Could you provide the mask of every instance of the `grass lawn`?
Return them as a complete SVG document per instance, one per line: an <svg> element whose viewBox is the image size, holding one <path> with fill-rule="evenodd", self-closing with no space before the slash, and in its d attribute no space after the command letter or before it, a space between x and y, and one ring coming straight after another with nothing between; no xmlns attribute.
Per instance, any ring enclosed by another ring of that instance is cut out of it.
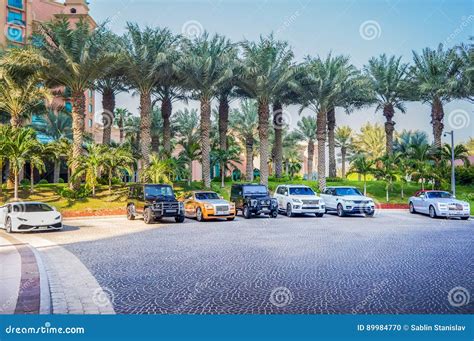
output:
<svg viewBox="0 0 474 341"><path fill-rule="evenodd" d="M35 201L42 201L50 204L62 212L71 211L110 209L124 208L127 200L127 187L122 185L114 186L110 194L106 186L98 186L96 197L91 197L83 199L71 199L63 198L59 193L60 189L68 185L65 184L45 184L35 186L35 192L31 194L28 187L20 188L20 196L21 200ZM401 183L395 183L390 194L390 198L389 203L400 204L406 204L409 197L421 188L416 183L406 184L404 189L405 197L401 198ZM367 195L373 198L380 203L386 203L385 192L385 183L380 181L367 181ZM457 186L457 198L470 202L471 208L471 214L474 214L474 185L470 186ZM201 182L193 182L190 187L185 183L175 183L174 188L178 198L182 199L189 191L194 190L201 189ZM287 183L304 184L309 186L316 190L318 185L316 181L296 180L279 182L273 181L269 181L269 188L273 192L279 184ZM226 182L224 188L221 188L220 182L212 182L212 189L228 199L230 195L231 182ZM338 182L328 182L328 186L333 185L338 186L345 185L354 186L363 191L363 182L355 180L347 180ZM4 189L0 197L0 205L11 199L13 195L13 191Z"/></svg>

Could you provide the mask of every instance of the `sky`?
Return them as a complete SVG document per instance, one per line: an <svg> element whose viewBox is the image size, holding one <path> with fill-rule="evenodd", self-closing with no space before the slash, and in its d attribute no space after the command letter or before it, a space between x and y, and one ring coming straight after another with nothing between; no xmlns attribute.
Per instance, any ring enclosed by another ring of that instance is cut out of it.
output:
<svg viewBox="0 0 474 341"><path fill-rule="evenodd" d="M260 35L266 35L273 32L278 39L288 41L294 52L296 61L300 61L306 56L325 56L329 53L349 55L352 63L360 69L372 57L385 53L402 57L404 62L411 62L413 50L420 52L425 47L436 48L440 42L448 47L467 42L469 37L474 35L474 1L465 0L336 0L332 1L288 0L197 0L193 1L135 0L90 0L91 15L99 23L108 20L109 27L118 34L124 33L126 22L136 22L141 26L151 26L168 27L171 31L188 35L200 34L204 31L222 34L234 41L258 39ZM463 142L474 136L474 106L466 101L453 101L445 105L445 130L455 130L455 142ZM430 107L428 103L407 102L407 112L403 114L397 111L395 115L396 129L418 129L426 131L431 139L432 131L430 123ZM338 108L336 112L338 125L349 125L356 131L368 121L383 124L384 118L381 112L375 112L375 107L360 109L348 115ZM117 107L125 107L134 113L138 113L138 98L128 94L120 94L117 99ZM299 118L297 105L286 108L289 125L294 127ZM183 103L175 103L174 111L184 107ZM101 112L100 97L97 103L97 116ZM190 101L188 106L198 108L198 103ZM315 115L311 111L305 110L301 115ZM231 106L238 106L238 102L233 102Z"/></svg>

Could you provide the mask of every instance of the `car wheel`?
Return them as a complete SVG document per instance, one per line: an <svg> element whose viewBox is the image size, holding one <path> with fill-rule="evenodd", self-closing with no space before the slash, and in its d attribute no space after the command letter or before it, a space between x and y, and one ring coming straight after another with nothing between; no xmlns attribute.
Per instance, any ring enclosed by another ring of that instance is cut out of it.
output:
<svg viewBox="0 0 474 341"><path fill-rule="evenodd" d="M134 214L135 210L133 205L129 205L127 208L127 219L130 220L135 220L135 216Z"/></svg>
<svg viewBox="0 0 474 341"><path fill-rule="evenodd" d="M467 220L470 218L468 217L461 217L461 220Z"/></svg>
<svg viewBox="0 0 474 341"><path fill-rule="evenodd" d="M273 218L277 218L278 214L279 213L275 210L273 211L272 211L270 216Z"/></svg>
<svg viewBox="0 0 474 341"><path fill-rule="evenodd" d="M414 206L412 202L410 202L409 205L409 211L411 214L415 214L416 212Z"/></svg>
<svg viewBox="0 0 474 341"><path fill-rule="evenodd" d="M185 219L185 216L184 215L180 215L175 217L175 221L178 223L183 223Z"/></svg>
<svg viewBox="0 0 474 341"><path fill-rule="evenodd" d="M149 224L153 223L154 219L153 217L153 213L151 209L149 207L145 209L143 215L144 222L147 224Z"/></svg>
<svg viewBox="0 0 474 341"><path fill-rule="evenodd" d="M197 221L202 222L203 220L203 216L201 208L197 208L196 213L196 217Z"/></svg>
<svg viewBox="0 0 474 341"><path fill-rule="evenodd" d="M340 217L344 217L345 215L345 213L342 205L340 204L338 204L337 209L337 215Z"/></svg>
<svg viewBox="0 0 474 341"><path fill-rule="evenodd" d="M6 226L6 232L8 233L12 233L12 222L10 217L8 217L6 221L5 228Z"/></svg>
<svg viewBox="0 0 474 341"><path fill-rule="evenodd" d="M249 208L246 204L243 208L243 214L244 218L249 219L251 218L251 213Z"/></svg>
<svg viewBox="0 0 474 341"><path fill-rule="evenodd" d="M429 216L434 219L435 218L437 218L437 216L435 208L432 206L430 206L429 209Z"/></svg>
<svg viewBox="0 0 474 341"><path fill-rule="evenodd" d="M373 217L375 213L375 211L373 211L365 213L365 216L368 217Z"/></svg>
<svg viewBox="0 0 474 341"><path fill-rule="evenodd" d="M324 214L322 213L316 213L315 216L319 218L323 217Z"/></svg>
<svg viewBox="0 0 474 341"><path fill-rule="evenodd" d="M287 204L286 214L288 217L292 217L293 215L292 211L292 207L291 204Z"/></svg>

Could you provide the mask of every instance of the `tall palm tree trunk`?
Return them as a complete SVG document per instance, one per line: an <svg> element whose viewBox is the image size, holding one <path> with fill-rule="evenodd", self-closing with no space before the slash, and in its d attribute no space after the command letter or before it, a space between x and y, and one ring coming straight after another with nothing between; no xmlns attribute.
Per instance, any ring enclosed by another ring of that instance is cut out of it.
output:
<svg viewBox="0 0 474 341"><path fill-rule="evenodd" d="M124 139L124 122L123 118L120 118L118 122L119 130L119 134L120 144L122 144Z"/></svg>
<svg viewBox="0 0 474 341"><path fill-rule="evenodd" d="M227 148L227 136L229 120L229 107L228 96L222 95L219 100L219 109L218 107L219 117L218 121L219 139L220 149L226 152ZM225 165L221 162L220 167L221 177L225 177Z"/></svg>
<svg viewBox="0 0 474 341"><path fill-rule="evenodd" d="M312 180L313 169L314 151L314 141L310 139L308 142L307 151L308 156L307 163L308 180Z"/></svg>
<svg viewBox="0 0 474 341"><path fill-rule="evenodd" d="M140 131L139 136L140 142L139 142L142 159L142 163L140 171L148 167L150 162L151 140L151 97L150 92L142 92L140 95L140 114L141 118L140 123Z"/></svg>
<svg viewBox="0 0 474 341"><path fill-rule="evenodd" d="M253 160L253 149L254 141L253 137L250 137L246 139L246 180L249 181L253 181L253 167L254 169Z"/></svg>
<svg viewBox="0 0 474 341"><path fill-rule="evenodd" d="M282 105L278 102L273 103L273 122L275 139L273 148L274 152L274 157L275 177L280 178L282 177L283 165L283 140L282 142L283 125L284 123L282 119Z"/></svg>
<svg viewBox="0 0 474 341"><path fill-rule="evenodd" d="M103 112L102 117L104 127L102 143L105 144L110 144L111 140L111 136L112 128L114 120L115 102L115 94L113 89L107 88L103 90L102 99Z"/></svg>
<svg viewBox="0 0 474 341"><path fill-rule="evenodd" d="M342 164L341 167L342 179L345 179L346 177L346 155L347 151L346 147L341 147L341 160Z"/></svg>
<svg viewBox="0 0 474 341"><path fill-rule="evenodd" d="M268 185L268 181L269 171L268 167L269 151L269 136L268 132L269 124L269 104L267 100L261 99L258 104L259 118L259 127L258 125L260 144L260 183L264 185Z"/></svg>
<svg viewBox="0 0 474 341"><path fill-rule="evenodd" d="M329 177L336 177L337 173L335 143L335 131L336 123L335 108L333 107L328 111L327 116L327 125L328 129L327 133L328 137L329 157Z"/></svg>
<svg viewBox="0 0 474 341"><path fill-rule="evenodd" d="M157 153L158 153L160 145L160 140L159 135L155 134L152 134L151 139L151 148L152 152Z"/></svg>
<svg viewBox="0 0 474 341"><path fill-rule="evenodd" d="M165 96L162 101L161 106L161 110L163 121L163 144L164 150L167 155L171 155L171 125L170 120L172 113L172 104L171 99L167 96Z"/></svg>
<svg viewBox="0 0 474 341"><path fill-rule="evenodd" d="M441 148L442 144L441 139L443 133L444 125L443 123L444 113L443 105L440 99L436 97L433 101L432 105L431 116L432 120L431 121L433 127L434 145L437 148Z"/></svg>
<svg viewBox="0 0 474 341"><path fill-rule="evenodd" d="M83 152L83 148L82 148L84 133L85 125L84 127L85 111L85 96L83 91L75 91L72 95L72 102L73 106L72 117L73 142L72 147L72 156L71 171L73 175L79 166L80 158ZM70 187L74 189L78 187L80 181L81 180L78 179L70 181Z"/></svg>
<svg viewBox="0 0 474 341"><path fill-rule="evenodd" d="M326 130L327 124L318 124L317 127L318 154L318 178L319 188L322 192L326 186L326 153L325 149L326 141L326 136L327 132ZM324 108L317 113L317 122L327 122L327 112Z"/></svg>
<svg viewBox="0 0 474 341"><path fill-rule="evenodd" d="M10 123L12 127L12 128L16 129L21 128L22 124L21 114L19 113L11 113L11 116Z"/></svg>
<svg viewBox="0 0 474 341"><path fill-rule="evenodd" d="M386 152L389 156L393 154L393 139L395 122L393 121L394 113L394 109L392 104L388 104L384 106L383 113L386 119L385 125L386 141Z"/></svg>
<svg viewBox="0 0 474 341"><path fill-rule="evenodd" d="M210 152L210 140L211 118L211 112L210 99L206 97L201 97L201 144L202 168L202 176L205 188L210 188L211 183L211 179Z"/></svg>
<svg viewBox="0 0 474 341"><path fill-rule="evenodd" d="M12 173L14 173L14 200L18 200L18 194L19 180L18 171L16 170Z"/></svg>
<svg viewBox="0 0 474 341"><path fill-rule="evenodd" d="M53 179L53 183L58 183L59 181L60 174L61 162L59 159L55 159L57 160L54 160Z"/></svg>
<svg viewBox="0 0 474 341"><path fill-rule="evenodd" d="M30 192L33 193L34 191L34 167L30 162Z"/></svg>

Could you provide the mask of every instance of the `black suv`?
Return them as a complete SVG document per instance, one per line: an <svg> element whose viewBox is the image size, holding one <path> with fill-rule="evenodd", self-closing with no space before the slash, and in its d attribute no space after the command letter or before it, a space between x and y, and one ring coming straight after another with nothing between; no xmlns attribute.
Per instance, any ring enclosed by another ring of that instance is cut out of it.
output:
<svg viewBox="0 0 474 341"><path fill-rule="evenodd" d="M127 219L132 220L139 214L143 215L144 223L149 224L164 217L175 217L175 221L179 223L185 222L184 207L183 203L178 201L175 196L172 188L170 185L160 184L138 184L130 186L128 198L127 211Z"/></svg>
<svg viewBox="0 0 474 341"><path fill-rule="evenodd" d="M233 184L231 190L231 194L230 201L234 202L236 206L236 210L241 210L244 217L248 219L254 214L258 215L263 213L269 215L274 218L276 218L278 214L278 204L276 199L270 197L269 192L266 186L258 184Z"/></svg>

